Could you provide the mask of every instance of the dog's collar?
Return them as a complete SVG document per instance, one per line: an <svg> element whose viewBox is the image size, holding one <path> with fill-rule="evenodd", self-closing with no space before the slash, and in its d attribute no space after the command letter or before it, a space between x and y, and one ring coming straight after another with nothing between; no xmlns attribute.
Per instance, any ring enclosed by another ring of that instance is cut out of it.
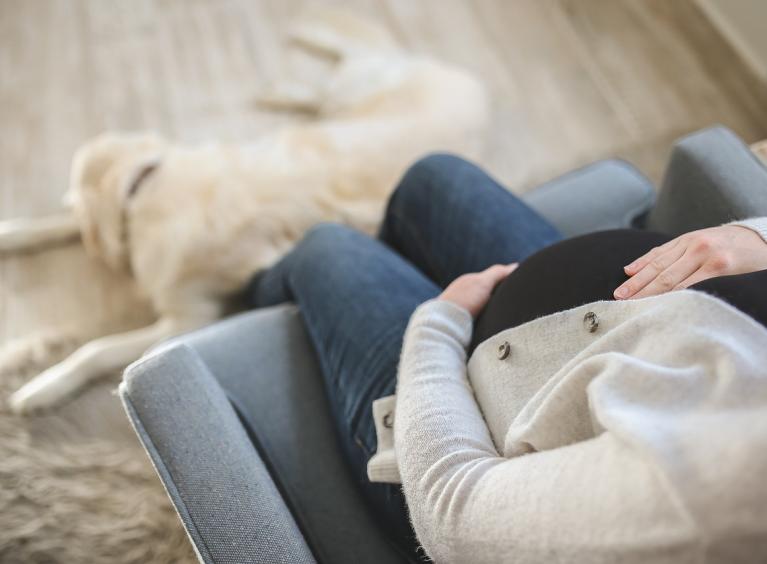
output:
<svg viewBox="0 0 767 564"><path fill-rule="evenodd" d="M145 180L146 180L156 171L159 166L160 162L153 162L144 167L127 190L125 199L128 200L134 197L141 187Z"/></svg>
<svg viewBox="0 0 767 564"><path fill-rule="evenodd" d="M121 207L120 222L121 244L125 254L125 263L129 274L133 275L133 269L131 257L130 238L130 220L128 207L130 202L136 195L145 182L160 166L159 160L145 166L136 177L128 189Z"/></svg>

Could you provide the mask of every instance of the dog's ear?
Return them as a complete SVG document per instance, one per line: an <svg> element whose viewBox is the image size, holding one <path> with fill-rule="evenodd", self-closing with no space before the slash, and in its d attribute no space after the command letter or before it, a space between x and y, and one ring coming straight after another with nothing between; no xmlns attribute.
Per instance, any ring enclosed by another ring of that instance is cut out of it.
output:
<svg viewBox="0 0 767 564"><path fill-rule="evenodd" d="M78 219L83 245L88 256L92 258L99 258L104 256L103 250L98 232L98 226L94 220L93 214L86 208L79 214Z"/></svg>
<svg viewBox="0 0 767 564"><path fill-rule="evenodd" d="M76 151L72 163L69 191L71 193L78 187L97 186L101 185L120 154L114 147L114 143L109 139L96 138L96 140L88 143Z"/></svg>
<svg viewBox="0 0 767 564"><path fill-rule="evenodd" d="M77 149L72 162L69 187L64 197L65 205L69 205L77 217L81 233L81 238L87 254L94 259L104 256L104 250L99 232L98 216L100 212L98 204L98 196L101 192L100 188L114 162L114 158L110 151L104 150L105 142L98 138Z"/></svg>

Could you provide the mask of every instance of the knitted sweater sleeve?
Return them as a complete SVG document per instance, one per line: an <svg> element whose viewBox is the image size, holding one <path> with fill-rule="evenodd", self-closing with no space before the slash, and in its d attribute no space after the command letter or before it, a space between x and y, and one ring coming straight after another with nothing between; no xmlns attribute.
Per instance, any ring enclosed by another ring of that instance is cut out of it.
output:
<svg viewBox="0 0 767 564"><path fill-rule="evenodd" d="M398 375L395 434L396 458L415 533L430 558L442 564L458 563L537 562L643 562L652 557L654 562L672 562L681 555L676 550L688 537L675 509L666 508L669 496L641 455L610 433L560 448L508 458L498 454L467 377L465 348L471 336L472 318L467 311L444 300L431 300L421 305L412 316L404 340Z"/></svg>
<svg viewBox="0 0 767 564"><path fill-rule="evenodd" d="M748 228L754 231L762 237L767 244L767 217L755 217L747 219L730 222L724 225L736 225Z"/></svg>

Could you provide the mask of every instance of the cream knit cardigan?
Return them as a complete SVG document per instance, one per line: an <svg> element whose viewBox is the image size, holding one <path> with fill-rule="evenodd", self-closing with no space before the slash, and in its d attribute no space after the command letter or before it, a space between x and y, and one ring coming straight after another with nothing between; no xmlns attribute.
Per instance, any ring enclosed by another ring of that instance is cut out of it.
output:
<svg viewBox="0 0 767 564"><path fill-rule="evenodd" d="M497 334L478 346L467 365L465 350L473 331L469 312L446 301L430 300L416 309L407 328L399 366L397 394L376 401L373 406L379 445L367 468L372 481L402 482L414 529L427 554L438 563L632 563L767 562L767 329L722 300L698 291L684 290L652 297L623 301L600 301L549 315ZM767 217L736 223L752 228L767 240ZM508 357L498 353L508 343Z"/></svg>

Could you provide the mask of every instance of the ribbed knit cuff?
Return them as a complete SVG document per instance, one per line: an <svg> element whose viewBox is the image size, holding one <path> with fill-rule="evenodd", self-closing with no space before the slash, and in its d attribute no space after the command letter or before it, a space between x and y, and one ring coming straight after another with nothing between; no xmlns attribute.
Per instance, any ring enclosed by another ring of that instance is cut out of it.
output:
<svg viewBox="0 0 767 564"><path fill-rule="evenodd" d="M751 229L761 236L767 244L767 217L757 217L755 218L751 218L744 220L730 222L722 225L737 225Z"/></svg>

